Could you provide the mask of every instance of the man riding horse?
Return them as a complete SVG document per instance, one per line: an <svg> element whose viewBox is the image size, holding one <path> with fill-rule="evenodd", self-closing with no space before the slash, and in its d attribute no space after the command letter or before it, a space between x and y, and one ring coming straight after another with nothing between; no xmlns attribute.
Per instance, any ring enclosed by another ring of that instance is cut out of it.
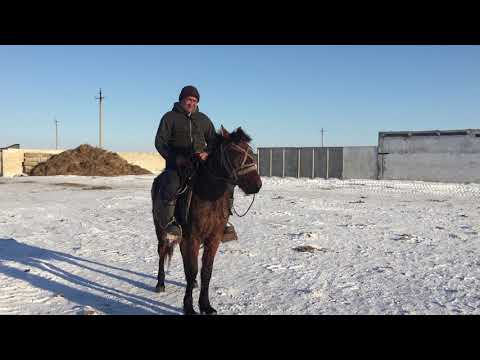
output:
<svg viewBox="0 0 480 360"><path fill-rule="evenodd" d="M198 90L193 86L186 86L181 91L178 102L174 104L173 109L165 114L162 118L156 135L155 146L159 153L166 161L166 170L160 175L164 178L160 196L162 200L158 204L157 212L160 225L165 232L166 239L177 241L181 239L182 232L180 224L175 220L175 208L177 200L177 196L187 171L192 168L192 159L205 162L210 153L212 143L215 137L215 128L208 116L199 111L198 105L200 98ZM236 233L232 224L226 223L223 241L236 240ZM233 204L234 186L229 186L230 196L230 216Z"/></svg>

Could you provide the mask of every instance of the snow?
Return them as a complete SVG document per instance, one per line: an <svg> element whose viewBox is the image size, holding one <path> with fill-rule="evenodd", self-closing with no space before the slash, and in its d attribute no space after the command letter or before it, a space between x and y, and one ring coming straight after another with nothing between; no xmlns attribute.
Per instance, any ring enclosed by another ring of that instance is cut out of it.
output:
<svg viewBox="0 0 480 360"><path fill-rule="evenodd" d="M222 244L215 260L210 290L212 304L220 314L480 314L480 185L397 181L262 178L264 184L249 213L244 218L232 217L240 240ZM166 293L154 293L157 268L156 239L151 216L150 187L154 176L93 177L58 176L0 178L0 314L180 314L185 286L180 250L176 249L166 281ZM239 214L249 207L251 199L237 190L235 205ZM197 288L193 293L196 310L199 292ZM86 185L73 187L70 183Z"/></svg>

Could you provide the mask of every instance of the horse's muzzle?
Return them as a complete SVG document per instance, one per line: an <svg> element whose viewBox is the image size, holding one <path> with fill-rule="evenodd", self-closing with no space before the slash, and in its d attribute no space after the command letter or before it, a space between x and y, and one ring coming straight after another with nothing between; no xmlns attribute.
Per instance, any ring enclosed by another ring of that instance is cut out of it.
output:
<svg viewBox="0 0 480 360"><path fill-rule="evenodd" d="M255 194L259 192L262 186L262 183L260 179L259 178L257 182L253 184L249 184L249 185L245 187L244 191L246 195L251 195Z"/></svg>

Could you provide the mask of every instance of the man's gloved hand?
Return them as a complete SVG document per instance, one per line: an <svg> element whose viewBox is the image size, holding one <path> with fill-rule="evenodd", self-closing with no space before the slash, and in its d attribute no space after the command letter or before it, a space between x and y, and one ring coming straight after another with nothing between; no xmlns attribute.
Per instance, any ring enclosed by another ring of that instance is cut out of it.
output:
<svg viewBox="0 0 480 360"><path fill-rule="evenodd" d="M208 153L206 152L197 152L193 155L195 155L195 157L203 161L206 161L208 157Z"/></svg>

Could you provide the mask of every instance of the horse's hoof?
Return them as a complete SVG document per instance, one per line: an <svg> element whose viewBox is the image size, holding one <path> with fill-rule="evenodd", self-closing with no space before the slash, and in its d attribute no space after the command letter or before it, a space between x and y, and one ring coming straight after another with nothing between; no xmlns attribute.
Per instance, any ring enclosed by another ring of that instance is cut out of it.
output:
<svg viewBox="0 0 480 360"><path fill-rule="evenodd" d="M232 233L224 233L224 235L221 241L222 243L231 242L229 241L234 241L238 240L237 234L234 232Z"/></svg>
<svg viewBox="0 0 480 360"><path fill-rule="evenodd" d="M163 285L157 285L155 289L156 294L157 293L161 293L165 292L165 286Z"/></svg>
<svg viewBox="0 0 480 360"><path fill-rule="evenodd" d="M198 313L193 309L184 309L184 315L198 315Z"/></svg>
<svg viewBox="0 0 480 360"><path fill-rule="evenodd" d="M217 313L217 311L212 307L207 307L209 308L201 309L201 314L204 315L216 315Z"/></svg>

